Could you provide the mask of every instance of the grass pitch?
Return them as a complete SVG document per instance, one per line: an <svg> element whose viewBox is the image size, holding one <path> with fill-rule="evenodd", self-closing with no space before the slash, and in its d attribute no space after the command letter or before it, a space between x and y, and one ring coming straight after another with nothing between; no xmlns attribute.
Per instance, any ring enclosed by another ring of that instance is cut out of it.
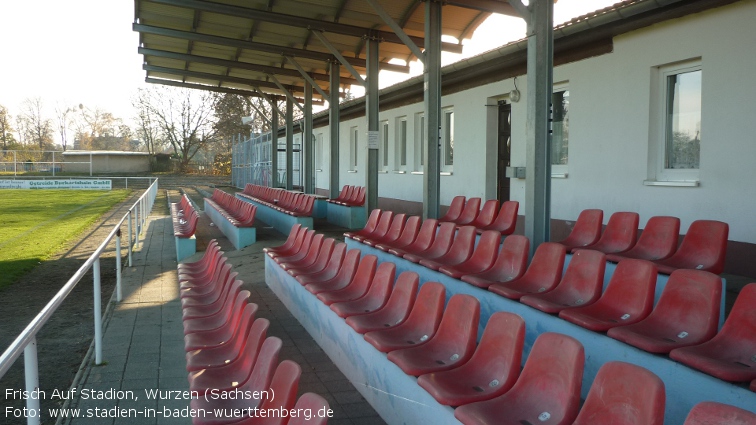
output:
<svg viewBox="0 0 756 425"><path fill-rule="evenodd" d="M11 284L51 255L65 243L80 233L116 204L124 199L130 191L126 190L99 191L79 190L10 190L0 190L0 289Z"/></svg>

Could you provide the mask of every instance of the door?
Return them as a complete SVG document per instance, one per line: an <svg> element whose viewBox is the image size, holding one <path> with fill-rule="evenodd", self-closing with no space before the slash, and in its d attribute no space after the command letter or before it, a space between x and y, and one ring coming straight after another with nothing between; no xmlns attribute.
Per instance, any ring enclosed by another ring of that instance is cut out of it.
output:
<svg viewBox="0 0 756 425"><path fill-rule="evenodd" d="M502 202L510 200L510 179L506 177L506 168L510 166L511 150L511 105L502 100L498 102L498 151L497 172L498 176L497 183L497 192L498 200Z"/></svg>

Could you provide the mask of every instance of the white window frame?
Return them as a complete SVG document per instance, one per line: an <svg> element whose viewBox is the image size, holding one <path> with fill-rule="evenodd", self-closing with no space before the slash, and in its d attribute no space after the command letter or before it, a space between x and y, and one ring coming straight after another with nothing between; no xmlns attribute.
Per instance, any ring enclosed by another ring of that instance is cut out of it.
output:
<svg viewBox="0 0 756 425"><path fill-rule="evenodd" d="M666 168L667 154L667 135L668 115L667 111L669 90L668 83L670 76L692 72L701 71L701 102L703 106L703 70L701 57L689 60L659 66L652 69L651 100L652 104L650 108L651 114L649 134L649 150L648 179L644 184L649 185L698 186L700 177L700 157L701 153L699 150L699 169L672 169Z"/></svg>
<svg viewBox="0 0 756 425"><path fill-rule="evenodd" d="M415 126L414 137L413 168L416 173L423 173L424 168L425 133L426 129L424 113L416 113L414 122Z"/></svg>
<svg viewBox="0 0 756 425"><path fill-rule="evenodd" d="M315 158L315 172L323 172L323 160L324 154L323 147L323 133L318 133L315 137L315 152L314 150Z"/></svg>
<svg viewBox="0 0 756 425"><path fill-rule="evenodd" d="M390 150L389 143L389 120L384 120L379 123L379 139L380 137L379 146L379 170L386 172L388 171L390 163L389 154Z"/></svg>
<svg viewBox="0 0 756 425"><path fill-rule="evenodd" d="M408 156L407 153L408 135L409 129L406 115L396 118L396 128L394 166L395 173L405 173L407 169ZM404 163L402 163L402 156L404 159Z"/></svg>
<svg viewBox="0 0 756 425"><path fill-rule="evenodd" d="M453 145L455 138L454 110L452 106L442 109L442 112L441 140L442 140L440 153L441 157L440 159L441 169L440 171L449 173L453 172ZM447 159L448 151L451 147L452 153L451 163L447 163ZM451 134L447 134L448 131Z"/></svg>
<svg viewBox="0 0 756 425"><path fill-rule="evenodd" d="M551 164L551 178L566 178L568 174L569 158L569 145L568 147L567 164ZM569 83L567 82L560 82L553 85L552 93L565 92L570 92ZM553 141L550 136L550 142L553 143ZM568 114L570 112L568 108ZM570 95L571 98L571 92ZM552 147L553 150L553 144Z"/></svg>
<svg viewBox="0 0 756 425"><path fill-rule="evenodd" d="M350 153L349 162L349 171L357 172L358 156L359 130L359 127L355 126L350 128L350 144L349 155Z"/></svg>

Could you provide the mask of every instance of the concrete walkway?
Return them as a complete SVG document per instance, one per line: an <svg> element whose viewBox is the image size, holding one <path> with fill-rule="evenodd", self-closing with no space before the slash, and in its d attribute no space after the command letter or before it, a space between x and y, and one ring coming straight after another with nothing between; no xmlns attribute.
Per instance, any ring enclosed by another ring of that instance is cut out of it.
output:
<svg viewBox="0 0 756 425"><path fill-rule="evenodd" d="M140 248L134 252L133 267L123 270L123 302L113 305L105 329L103 341L104 365L96 366L90 363L81 374L75 398L69 407L79 409L80 415L101 415L60 421L77 425L100 424L190 424L192 419L175 417L175 412L188 407L188 400L151 400L146 393L151 390L188 390L180 306L171 220L169 216L151 215ZM282 338L284 344L278 361L289 359L298 362L303 371L299 386L299 393L316 392L328 400L335 416L328 423L332 425L361 424L384 424L382 420L265 284L262 247L282 244L286 237L260 223L257 243L237 252L221 234L218 239L230 262L252 294L250 301L259 304L258 317L268 318L271 324L267 335ZM101 399L84 398L82 389L103 391ZM205 221L201 237L218 236L214 228ZM200 258L201 252L186 261L194 261ZM103 409L107 411L109 417L103 417Z"/></svg>

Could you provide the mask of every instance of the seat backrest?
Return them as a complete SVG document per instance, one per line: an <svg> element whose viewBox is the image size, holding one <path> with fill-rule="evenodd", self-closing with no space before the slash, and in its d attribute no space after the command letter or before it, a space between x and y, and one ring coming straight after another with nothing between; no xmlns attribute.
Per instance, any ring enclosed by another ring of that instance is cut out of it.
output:
<svg viewBox="0 0 756 425"><path fill-rule="evenodd" d="M407 220L403 227L401 231L401 235L395 241L392 245L399 247L403 247L408 245L412 243L418 235L420 227L421 221L421 217L417 216L410 216Z"/></svg>
<svg viewBox="0 0 756 425"><path fill-rule="evenodd" d="M545 242L537 247L531 262L523 276L529 280L542 283L544 291L549 290L558 284L562 276L566 253L566 248L559 243ZM505 239L505 243L511 236Z"/></svg>
<svg viewBox="0 0 756 425"><path fill-rule="evenodd" d="M433 242L428 249L422 252L422 255L427 258L436 258L448 252L452 244L456 229L456 224L449 222L442 222L438 229Z"/></svg>
<svg viewBox="0 0 756 425"><path fill-rule="evenodd" d="M665 395L664 384L659 377L642 367L619 361L612 361L604 364L599 370L595 378L584 403L573 425L617 424L630 425L664 425Z"/></svg>
<svg viewBox="0 0 756 425"><path fill-rule="evenodd" d="M514 232L516 226L519 203L516 201L505 201L502 205L495 219L488 227L491 230L495 230L500 232L504 235L508 235Z"/></svg>
<svg viewBox="0 0 756 425"><path fill-rule="evenodd" d="M655 260L667 258L673 254L677 248L680 226L680 218L669 216L654 216L649 219L636 244L631 251L642 258L650 260Z"/></svg>
<svg viewBox="0 0 756 425"><path fill-rule="evenodd" d="M456 234L448 251L445 255L442 256L442 261L448 264L456 265L468 259L472 254L475 247L476 233L476 228L473 226L463 226L457 230Z"/></svg>
<svg viewBox="0 0 756 425"><path fill-rule="evenodd" d="M388 230L382 239L386 241L393 241L400 237L402 233L404 227L404 223L406 218L406 214L401 213L399 214L395 214Z"/></svg>
<svg viewBox="0 0 756 425"><path fill-rule="evenodd" d="M520 235L511 235L506 237L490 270L491 272L496 274L496 278L501 281L508 281L520 277L526 272L528 264L529 246L529 241L527 237ZM562 250L566 252L562 246Z"/></svg>
<svg viewBox="0 0 756 425"><path fill-rule="evenodd" d="M276 368L278 362L278 358L282 345L281 339L274 337L267 337L263 343L254 366L248 379L245 383L241 385L239 389L245 391L261 391L269 389L273 374Z"/></svg>
<svg viewBox="0 0 756 425"><path fill-rule="evenodd" d="M328 262L324 269L329 271L335 275L338 271L340 269L341 265L344 260L347 246L344 242L340 242L335 245L329 257Z"/></svg>
<svg viewBox="0 0 756 425"><path fill-rule="evenodd" d="M261 318L257 318L252 324L248 332L242 340L242 345L239 359L240 363L237 365L240 370L252 371L255 365L262 346L266 338L267 331L270 323L267 319Z"/></svg>
<svg viewBox="0 0 756 425"><path fill-rule="evenodd" d="M716 335L720 313L720 306L722 285L720 277L708 272L684 269L679 269L672 273L655 307L646 320L652 320L657 324L662 324L666 327L676 329L686 335L678 337L693 339L703 342Z"/></svg>
<svg viewBox="0 0 756 425"><path fill-rule="evenodd" d="M585 246L595 243L599 238L601 234L603 215L603 211L599 209L586 209L580 213L574 227L566 239L560 242L575 246Z"/></svg>
<svg viewBox="0 0 756 425"><path fill-rule="evenodd" d="M520 373L525 335L525 322L518 314L500 311L492 314L488 321L475 353L469 363L479 365L484 364L490 366L478 370L481 372L490 374L490 385L493 384L505 392L514 385Z"/></svg>
<svg viewBox="0 0 756 425"><path fill-rule="evenodd" d="M670 262L681 261L686 263L686 268L690 268L698 270L705 270L715 274L719 274L723 271L726 252L728 232L729 228L728 224L723 222L711 220L696 220L691 225L680 246L677 251L669 260Z"/></svg>
<svg viewBox="0 0 756 425"><path fill-rule="evenodd" d="M756 345L756 283L750 283L741 289L729 314L718 336L726 337L736 341L752 341L752 344Z"/></svg>
<svg viewBox="0 0 756 425"><path fill-rule="evenodd" d="M298 246L294 253L288 256L304 255L302 253L307 251L312 243L313 239L315 236L315 230L307 230L302 240L302 244Z"/></svg>
<svg viewBox="0 0 756 425"><path fill-rule="evenodd" d="M378 223L380 217L382 213L382 210L375 208L377 209L372 210L369 216L365 226L360 232L362 234L367 234L372 233L375 229Z"/></svg>
<svg viewBox="0 0 756 425"><path fill-rule="evenodd" d="M480 303L477 298L464 294L456 294L451 296L443 315L437 331L433 338L432 343L439 344L451 348L457 348L456 354L457 358L448 359L452 362L465 363L472 355L475 349L477 339L478 327L480 316Z"/></svg>
<svg viewBox="0 0 756 425"><path fill-rule="evenodd" d="M400 322L405 320L409 314L417 298L419 285L419 276L416 272L405 271L399 275L388 300L382 310L388 310L395 313L400 312L404 314L397 314L396 317Z"/></svg>
<svg viewBox="0 0 756 425"><path fill-rule="evenodd" d="M575 252L560 282L553 292L554 295L567 296L570 301L574 300L576 306L592 303L598 299L602 291L605 267L606 263L606 256L602 252L586 249L582 249Z"/></svg>
<svg viewBox="0 0 756 425"><path fill-rule="evenodd" d="M418 232L417 236L411 246L418 251L422 251L429 248L431 246L435 239L439 221L434 219L426 219L422 224Z"/></svg>
<svg viewBox="0 0 756 425"><path fill-rule="evenodd" d="M350 203L357 206L360 206L364 204L366 195L366 188L364 187L358 187L358 188L353 195L354 196L350 199Z"/></svg>
<svg viewBox="0 0 756 425"><path fill-rule="evenodd" d="M707 401L696 404L691 410L683 425L753 425L756 421L756 414L733 406L720 403Z"/></svg>
<svg viewBox="0 0 756 425"><path fill-rule="evenodd" d="M607 287L599 302L604 303L622 313L621 320L632 319L636 321L649 315L653 308L657 275L657 269L654 264L645 260L627 259L619 262L611 277Z"/></svg>
<svg viewBox="0 0 756 425"><path fill-rule="evenodd" d="M492 265L496 259L501 240L501 233L496 231L489 230L482 233L478 242L471 256L466 264L472 263L476 264L478 269L483 270L487 269Z"/></svg>
<svg viewBox="0 0 756 425"><path fill-rule="evenodd" d="M483 206L478 214L476 218L471 224L476 227L481 228L490 225L496 217L499 210L500 201L496 200L486 200Z"/></svg>
<svg viewBox="0 0 756 425"><path fill-rule="evenodd" d="M466 196L455 196L453 199L449 208L444 216L437 220L442 222L449 221L455 221L459 217L462 212L465 205Z"/></svg>
<svg viewBox="0 0 756 425"><path fill-rule="evenodd" d="M611 215L604 231L596 245L600 245L603 252L620 252L630 249L636 242L639 219L639 214L634 212L616 212Z"/></svg>
<svg viewBox="0 0 756 425"><path fill-rule="evenodd" d="M340 201L348 201L352 197L354 193L356 188L353 186L347 186L347 188L345 196L342 198L338 200Z"/></svg>
<svg viewBox="0 0 756 425"><path fill-rule="evenodd" d="M383 237L387 233L394 215L393 211L384 211L382 214L374 231L367 236L371 239L378 239Z"/></svg>
<svg viewBox="0 0 756 425"><path fill-rule="evenodd" d="M461 214L460 213L459 217L453 221L459 225L467 225L473 222L477 217L480 208L481 198L477 197L473 197L468 199Z"/></svg>
<svg viewBox="0 0 756 425"><path fill-rule="evenodd" d="M312 266L312 270L322 270L326 266L328 262L331 257L333 250L336 245L336 240L332 238L325 238L321 246L316 259Z"/></svg>
<svg viewBox="0 0 756 425"><path fill-rule="evenodd" d="M445 287L441 284L437 282L426 282L421 286L413 306L406 320L403 324L409 328L420 330L426 333L417 343L424 342L433 336L438 328L443 314L445 299Z"/></svg>
<svg viewBox="0 0 756 425"><path fill-rule="evenodd" d="M271 381L270 392L270 396L266 397L261 405L261 409L267 409L268 412L283 411L287 412L295 405L298 386L302 371L301 367L296 362L289 360L284 360L277 366ZM270 415L264 421L264 425L283 425L287 424L289 419L288 415Z"/></svg>
<svg viewBox="0 0 756 425"><path fill-rule="evenodd" d="M377 303L375 309L382 307L388 299L395 279L396 265L390 262L383 262L377 267L373 278L365 298L370 298L373 302Z"/></svg>
<svg viewBox="0 0 756 425"><path fill-rule="evenodd" d="M364 294L371 284L376 272L377 262L377 257L374 255L363 255L361 258L354 274L348 285L350 290L360 292Z"/></svg>
<svg viewBox="0 0 756 425"><path fill-rule="evenodd" d="M298 400L294 408L294 411L299 412L311 412L310 417L305 414L300 414L290 419L287 425L326 425L328 420L327 415L320 416L317 412L330 410L327 400L315 393L304 393Z"/></svg>

